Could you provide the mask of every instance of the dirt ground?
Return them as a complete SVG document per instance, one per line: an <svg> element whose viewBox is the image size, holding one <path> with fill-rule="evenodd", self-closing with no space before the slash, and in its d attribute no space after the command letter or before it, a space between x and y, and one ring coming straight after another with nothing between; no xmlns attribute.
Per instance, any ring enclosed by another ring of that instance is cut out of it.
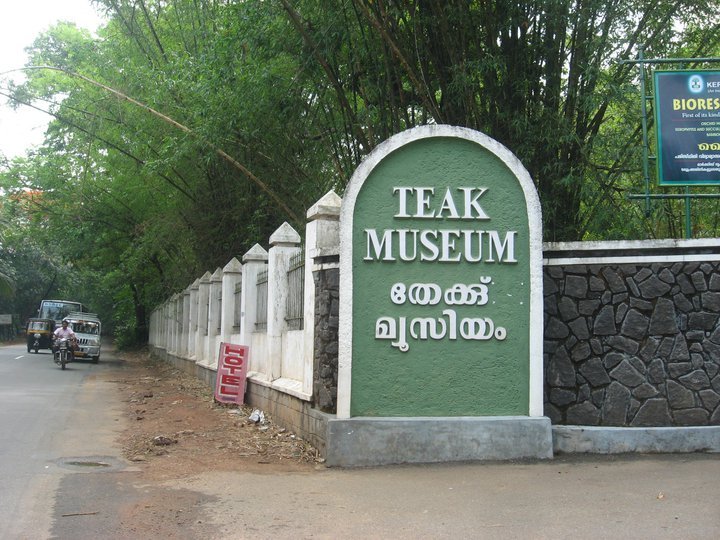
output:
<svg viewBox="0 0 720 540"><path fill-rule="evenodd" d="M151 359L147 352L119 353L125 364L121 377L109 375L120 391L128 421L119 441L125 458L141 468L149 480L173 480L196 475L210 470L221 471L265 472L310 471L323 462L316 449L292 433L276 425L265 412L264 421L254 422L250 419L253 409L247 406L229 406L214 402L212 389L202 382L161 361Z"/></svg>

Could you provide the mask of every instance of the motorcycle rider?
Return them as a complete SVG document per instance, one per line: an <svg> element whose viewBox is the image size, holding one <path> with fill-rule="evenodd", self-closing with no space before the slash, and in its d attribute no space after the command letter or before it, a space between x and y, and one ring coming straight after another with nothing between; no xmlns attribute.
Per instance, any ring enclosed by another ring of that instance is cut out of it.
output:
<svg viewBox="0 0 720 540"><path fill-rule="evenodd" d="M54 332L54 342L53 351L57 351L57 343L59 339L66 338L69 340L71 353L75 349L76 337L74 331L70 328L67 320L62 320L61 327L57 328Z"/></svg>

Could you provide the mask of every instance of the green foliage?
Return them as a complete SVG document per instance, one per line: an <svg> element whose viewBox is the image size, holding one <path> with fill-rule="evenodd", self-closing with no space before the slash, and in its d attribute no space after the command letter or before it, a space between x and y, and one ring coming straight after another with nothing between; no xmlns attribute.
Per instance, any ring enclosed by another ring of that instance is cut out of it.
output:
<svg viewBox="0 0 720 540"><path fill-rule="evenodd" d="M301 232L306 209L331 188L341 193L361 159L386 138L409 127L430 123L447 123L478 129L501 141L519 156L535 180L542 199L546 240L645 238L681 235L682 208L674 203L657 205L650 216L626 195L642 191L637 68L629 63L643 43L647 56L709 56L720 54L719 16L714 1L566 0L511 1L353 0L325 1L97 0L109 19L97 38L69 24L59 24L38 37L32 48L27 82L7 88L17 102L46 108L53 116L43 147L26 159L7 164L0 173L0 185L5 191L5 228L17 232L1 246L25 254L0 260L0 273L16 281L16 301L31 306L50 275L58 275L53 285L95 308L125 345L143 341L147 311L203 274L265 240L286 219ZM696 203L696 235L717 234L716 203ZM42 261L35 276L27 266L32 259Z"/></svg>

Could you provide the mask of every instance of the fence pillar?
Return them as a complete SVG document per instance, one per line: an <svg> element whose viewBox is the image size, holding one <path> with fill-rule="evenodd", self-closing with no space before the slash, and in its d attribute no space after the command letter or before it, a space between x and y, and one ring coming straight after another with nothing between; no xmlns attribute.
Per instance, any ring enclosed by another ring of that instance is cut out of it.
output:
<svg viewBox="0 0 720 540"><path fill-rule="evenodd" d="M207 272L199 279L198 300L198 328L196 334L196 363L202 363L206 361L206 350L205 346L207 339L209 311L209 297L211 278L211 274Z"/></svg>
<svg viewBox="0 0 720 540"><path fill-rule="evenodd" d="M198 305L199 283L199 278L190 287L190 297L188 344L188 358L194 360L197 358L197 351L196 347L198 328Z"/></svg>
<svg viewBox="0 0 720 540"><path fill-rule="evenodd" d="M288 283L287 275L291 256L299 252L301 239L299 234L285 221L270 237L270 247L268 257L268 314L267 331L270 375L272 380L282 377L282 335L287 325L285 320L287 309Z"/></svg>
<svg viewBox="0 0 720 540"><path fill-rule="evenodd" d="M187 358L189 354L188 351L188 346L190 322L190 289L186 288L182 293L182 318L180 322L181 335L180 337L181 341L180 348L178 352L181 358Z"/></svg>
<svg viewBox="0 0 720 540"><path fill-rule="evenodd" d="M220 332L222 301L220 296L222 291L222 269L218 267L210 278L210 285L208 293L208 316L207 339L205 345L205 365L212 368L216 368L218 349L216 345L217 336Z"/></svg>
<svg viewBox="0 0 720 540"><path fill-rule="evenodd" d="M339 258L339 219L342 200L332 189L307 211L304 299L305 312L304 327L304 363L303 392L313 395L313 402L322 408L333 409L327 403L334 403L334 398L328 399L327 393L337 392L337 325L335 328L333 345L333 334L327 324L333 325L331 310L333 298L326 290L316 290L315 281L315 274L333 267L337 273ZM323 369L331 364L334 357L334 370ZM318 321L316 317L323 317L322 322ZM333 322L337 323L337 311ZM326 280L321 280L319 284L324 284Z"/></svg>
<svg viewBox="0 0 720 540"><path fill-rule="evenodd" d="M266 250L256 243L242 258L243 266L243 273L241 299L241 309L240 344L245 345L251 345L252 341L252 334L255 329L255 325L257 318L257 277L260 271L265 269L268 258L268 254ZM249 367L253 370L253 353L251 349L249 360Z"/></svg>
<svg viewBox="0 0 720 540"><path fill-rule="evenodd" d="M179 300L180 298L179 294L175 294L171 298L169 306L170 308L170 334L169 338L168 351L172 354L176 355L179 348L179 324L181 304Z"/></svg>
<svg viewBox="0 0 720 540"><path fill-rule="evenodd" d="M223 268L222 285L222 307L220 329L220 333L223 342L229 342L232 334L235 321L235 307L236 297L235 293L236 285L241 283L243 270L242 265L235 257Z"/></svg>

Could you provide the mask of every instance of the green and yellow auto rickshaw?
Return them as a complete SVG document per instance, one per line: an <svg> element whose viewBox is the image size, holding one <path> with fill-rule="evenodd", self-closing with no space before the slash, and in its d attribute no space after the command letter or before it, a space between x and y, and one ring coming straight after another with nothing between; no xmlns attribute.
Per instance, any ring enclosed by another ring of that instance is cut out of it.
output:
<svg viewBox="0 0 720 540"><path fill-rule="evenodd" d="M31 318L28 321L26 330L27 344L27 349L28 353L33 351L37 354L40 349L52 349L53 335L55 327L55 323L53 319Z"/></svg>

